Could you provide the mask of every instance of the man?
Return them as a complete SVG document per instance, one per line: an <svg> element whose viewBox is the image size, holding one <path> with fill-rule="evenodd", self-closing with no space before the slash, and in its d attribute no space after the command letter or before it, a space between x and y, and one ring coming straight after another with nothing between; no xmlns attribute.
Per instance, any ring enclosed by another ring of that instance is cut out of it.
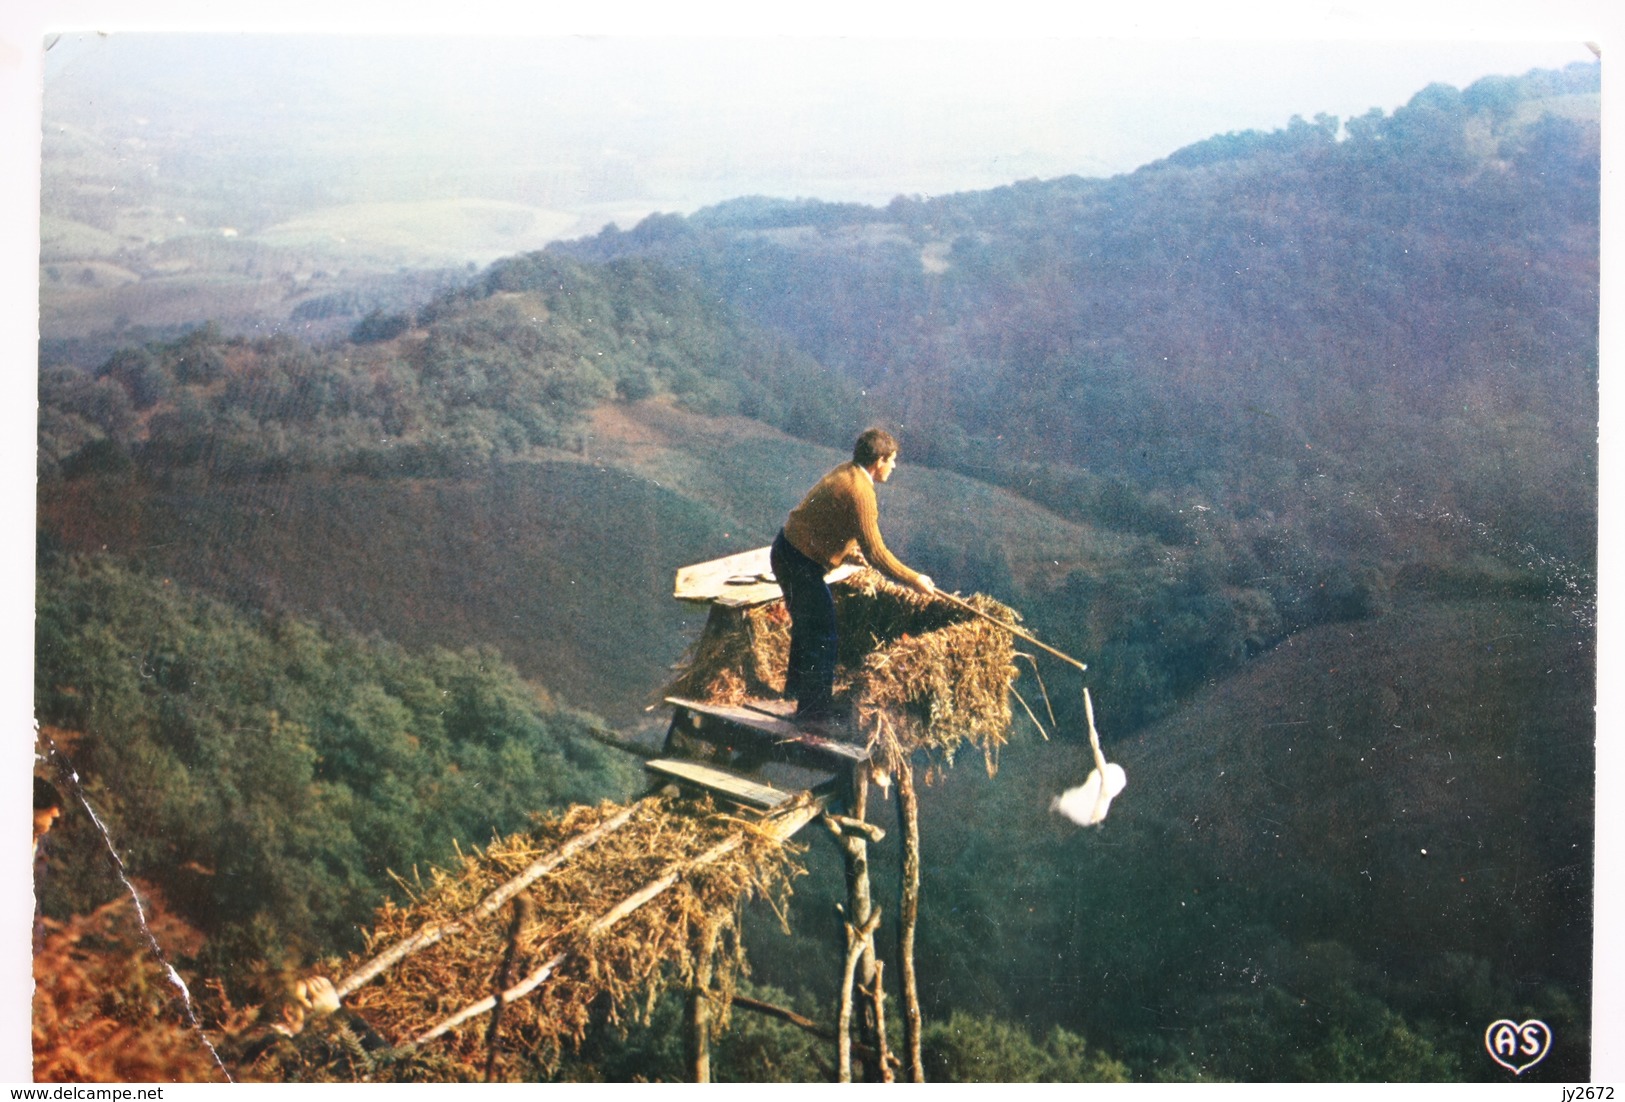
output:
<svg viewBox="0 0 1625 1102"><path fill-rule="evenodd" d="M33 778L33 856L38 862L42 842L46 834L50 832L55 822L62 814L62 801L56 787L36 774Z"/></svg>
<svg viewBox="0 0 1625 1102"><path fill-rule="evenodd" d="M837 724L832 695L838 640L833 596L823 576L858 549L871 566L926 595L936 592L932 580L902 564L886 547L879 530L875 484L888 481L895 468L899 444L888 432L871 428L856 439L852 461L839 466L822 478L791 513L771 549L771 564L791 617L791 641L785 694L797 700L796 722L815 727Z"/></svg>

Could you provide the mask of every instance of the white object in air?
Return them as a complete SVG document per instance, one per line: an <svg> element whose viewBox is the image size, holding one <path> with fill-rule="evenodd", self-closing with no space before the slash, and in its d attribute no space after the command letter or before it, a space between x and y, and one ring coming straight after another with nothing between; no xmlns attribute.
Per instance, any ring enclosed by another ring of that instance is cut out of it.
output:
<svg viewBox="0 0 1625 1102"><path fill-rule="evenodd" d="M1103 774L1100 769L1092 770L1083 785L1068 790L1052 800L1051 809L1082 825L1092 825L1102 822L1106 816L1112 800L1126 787L1126 775L1121 766L1115 763L1107 763Z"/></svg>
<svg viewBox="0 0 1625 1102"><path fill-rule="evenodd" d="M1091 746L1096 766L1082 785L1068 790L1052 800L1051 809L1082 825L1096 825L1105 819L1112 800L1126 788L1126 773L1120 765L1105 761L1094 721L1092 702L1087 687L1083 692Z"/></svg>

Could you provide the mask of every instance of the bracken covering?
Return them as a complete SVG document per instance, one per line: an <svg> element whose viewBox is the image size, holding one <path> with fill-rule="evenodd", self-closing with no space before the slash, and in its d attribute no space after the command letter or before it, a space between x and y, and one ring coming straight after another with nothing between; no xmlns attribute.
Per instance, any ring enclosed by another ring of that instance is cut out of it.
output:
<svg viewBox="0 0 1625 1102"><path fill-rule="evenodd" d="M129 896L121 896L94 911L62 921L40 918L35 944L32 1036L34 1077L37 1082L76 1083L119 1082L224 1082L227 1076L211 1056L203 1036L190 1026L181 994L149 948L148 934L168 945L195 946L202 938L148 896L145 928Z"/></svg>

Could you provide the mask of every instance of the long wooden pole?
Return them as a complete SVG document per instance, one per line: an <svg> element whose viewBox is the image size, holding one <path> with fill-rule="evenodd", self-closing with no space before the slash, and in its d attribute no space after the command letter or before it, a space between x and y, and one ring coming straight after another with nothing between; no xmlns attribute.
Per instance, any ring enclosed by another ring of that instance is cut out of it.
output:
<svg viewBox="0 0 1625 1102"><path fill-rule="evenodd" d="M1088 669L1085 663L1043 642L1025 630L991 615L953 594L937 589L935 595L955 606L995 625L1084 671Z"/></svg>
<svg viewBox="0 0 1625 1102"><path fill-rule="evenodd" d="M651 900L676 884L687 870L715 861L736 849L744 840L742 835L733 835L686 864L675 864L667 872L624 899L597 919L586 929L582 939L588 941L600 935ZM526 995L548 979L569 956L569 950L561 950L515 986L469 1005L413 1039L412 1044L425 1044L465 1021L494 1009L498 1004L512 1002Z"/></svg>
<svg viewBox="0 0 1625 1102"><path fill-rule="evenodd" d="M904 1048L909 1079L917 1083L924 1083L922 1052L922 1021L914 960L915 936L919 905L920 865L917 800L911 761L905 760L897 771L898 817L902 825L903 851L900 872L899 946L900 982L903 1011Z"/></svg>
<svg viewBox="0 0 1625 1102"><path fill-rule="evenodd" d="M464 915L446 922L431 922L377 955L335 984L337 995L343 998L406 957L439 941L448 935L459 934L477 922L492 915L505 903L542 876L627 823L640 805L634 803L585 833L573 837L551 853L535 861L517 876L492 891Z"/></svg>
<svg viewBox="0 0 1625 1102"><path fill-rule="evenodd" d="M738 847L744 839L734 834L686 864L674 864L667 873L627 897L593 922L582 935L588 941L604 932L676 883L686 871L715 861ZM515 986L464 1008L416 1037L403 1043L402 1047L427 1043L467 1020L492 1010L498 1002L511 1003L524 996L549 979L555 970L569 958L571 952L567 949L558 952ZM773 838L783 840L794 834L821 810L819 803L807 803L762 824Z"/></svg>

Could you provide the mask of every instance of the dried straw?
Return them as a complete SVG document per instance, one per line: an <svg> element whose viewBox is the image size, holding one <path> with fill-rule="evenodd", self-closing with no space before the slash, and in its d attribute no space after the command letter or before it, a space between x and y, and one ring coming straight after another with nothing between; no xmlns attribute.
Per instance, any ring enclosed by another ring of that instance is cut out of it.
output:
<svg viewBox="0 0 1625 1102"><path fill-rule="evenodd" d="M712 605L703 631L691 650L683 673L664 690L667 695L720 704L738 704L745 700L781 696L788 664L790 620L782 599L744 609Z"/></svg>
<svg viewBox="0 0 1625 1102"><path fill-rule="evenodd" d="M567 1046L578 1045L595 1019L614 1023L651 1005L666 982L689 982L699 966L706 925L720 923L724 931L713 984L728 993L744 963L737 933L739 905L749 897L767 898L782 915L792 878L801 873L790 848L747 821L719 811L708 801L650 796L626 825L527 888L531 920L517 935L513 974L524 974L562 953L563 960L531 995L504 1006L501 1027L504 1053L521 1052L546 1067L556 1067ZM405 1042L491 994L511 933L506 911L421 950L352 995L347 1004L392 1044ZM387 904L379 910L365 950L350 960L330 963L335 975L352 970L375 950L409 936L426 924L454 921L537 858L623 809L606 803L596 808L580 807L538 822L529 834L513 835L407 886L414 896L406 905ZM486 1059L486 1019L476 1016L429 1043L436 1053L480 1074ZM597 920L630 895L676 868L682 871L675 884L609 928L593 929ZM694 859L722 847L725 855L696 864Z"/></svg>
<svg viewBox="0 0 1625 1102"><path fill-rule="evenodd" d="M902 759L922 748L937 752L948 762L966 742L982 750L991 766L1011 726L1010 691L1017 674L1012 636L995 624L893 582L872 570L864 570L833 586L840 640L835 690L837 698L847 702L883 763ZM782 696L789 644L789 624L782 600L744 610L714 607L682 673L667 691L690 699L726 704ZM974 595L966 603L1011 626L1020 622L1015 611L983 595Z"/></svg>

